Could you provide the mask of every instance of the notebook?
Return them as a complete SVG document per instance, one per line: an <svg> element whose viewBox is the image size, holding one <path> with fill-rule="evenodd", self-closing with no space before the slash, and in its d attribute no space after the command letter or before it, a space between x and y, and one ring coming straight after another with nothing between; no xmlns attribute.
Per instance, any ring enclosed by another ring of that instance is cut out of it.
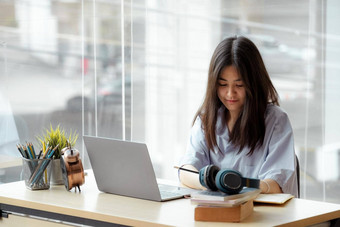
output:
<svg viewBox="0 0 340 227"><path fill-rule="evenodd" d="M180 187L169 185L158 185L153 167L146 144L142 143L97 137L87 136L83 136L85 145L94 174L98 189L103 192L149 200L158 201L166 201L181 198L191 194L192 190L187 188Z"/></svg>
<svg viewBox="0 0 340 227"><path fill-rule="evenodd" d="M278 193L274 194L260 194L254 201L254 202L263 203L281 204L283 204L285 203L292 198L294 198L294 196L290 194Z"/></svg>

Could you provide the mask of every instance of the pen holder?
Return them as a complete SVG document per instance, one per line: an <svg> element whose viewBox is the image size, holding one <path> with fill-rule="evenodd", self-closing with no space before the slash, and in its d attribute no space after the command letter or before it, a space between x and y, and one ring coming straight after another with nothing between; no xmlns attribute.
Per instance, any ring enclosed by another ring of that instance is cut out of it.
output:
<svg viewBox="0 0 340 227"><path fill-rule="evenodd" d="M30 189L31 190L36 190L49 189L50 187L51 165L51 159L30 159L22 158L23 163L22 174L25 182L26 188Z"/></svg>

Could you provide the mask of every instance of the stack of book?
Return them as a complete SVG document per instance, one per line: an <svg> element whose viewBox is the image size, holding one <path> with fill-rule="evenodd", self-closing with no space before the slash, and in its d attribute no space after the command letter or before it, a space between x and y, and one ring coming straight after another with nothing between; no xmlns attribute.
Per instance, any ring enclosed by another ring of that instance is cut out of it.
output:
<svg viewBox="0 0 340 227"><path fill-rule="evenodd" d="M249 188L245 188L238 194L230 195L222 192L216 191L199 191L191 194L191 203L196 205L195 210L195 220L198 221L226 222L239 222L249 216L253 211L253 202L256 197L260 194L260 189Z"/></svg>

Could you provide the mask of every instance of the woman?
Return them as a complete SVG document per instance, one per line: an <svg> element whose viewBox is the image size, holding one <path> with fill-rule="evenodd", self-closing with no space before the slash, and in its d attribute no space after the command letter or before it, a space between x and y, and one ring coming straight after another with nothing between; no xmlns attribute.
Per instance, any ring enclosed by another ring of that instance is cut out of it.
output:
<svg viewBox="0 0 340 227"><path fill-rule="evenodd" d="M261 179L260 188L262 193L289 193L298 197L295 155L292 129L287 115L279 106L278 95L270 79L259 51L253 42L244 37L232 37L224 40L218 45L213 54L210 64L208 76L208 82L204 102L197 112L194 121L186 153L180 163L183 168L197 171L208 165L213 164L221 168L233 169L238 171L245 177ZM184 185L194 188L202 188L197 174L186 171L180 170L179 175L180 180Z"/></svg>

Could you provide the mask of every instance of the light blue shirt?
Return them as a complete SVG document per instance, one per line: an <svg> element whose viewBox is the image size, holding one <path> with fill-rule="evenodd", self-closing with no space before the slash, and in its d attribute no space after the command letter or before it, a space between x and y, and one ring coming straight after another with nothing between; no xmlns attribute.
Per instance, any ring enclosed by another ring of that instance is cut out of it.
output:
<svg viewBox="0 0 340 227"><path fill-rule="evenodd" d="M216 136L217 144L221 151L220 153L217 147L209 155L209 152L202 127L200 118L197 118L191 130L190 138L187 146L186 153L180 161L180 165L191 164L199 170L207 165L214 164L221 168L233 169L239 171L244 177L264 179L274 179L279 185L284 193L289 193L297 197L298 195L295 155L293 133L291 125L287 115L281 108L272 104L268 104L265 116L266 131L262 146L255 149L252 155L247 155L249 148L245 148L238 154L238 148L229 143L229 133L223 115L225 107L221 107L218 112L218 116L216 126Z"/></svg>

